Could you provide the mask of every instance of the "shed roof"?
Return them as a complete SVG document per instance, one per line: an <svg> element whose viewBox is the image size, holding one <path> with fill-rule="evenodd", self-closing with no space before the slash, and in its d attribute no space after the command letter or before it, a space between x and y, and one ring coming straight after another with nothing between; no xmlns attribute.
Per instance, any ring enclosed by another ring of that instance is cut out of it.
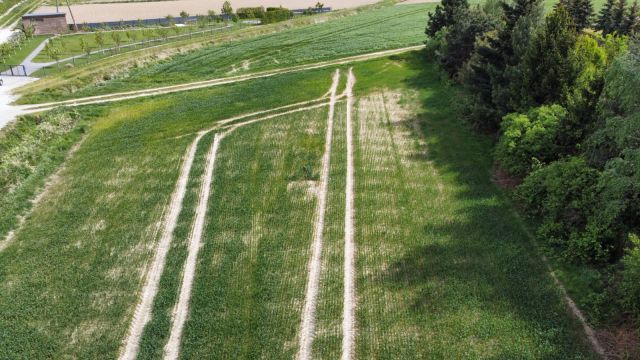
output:
<svg viewBox="0 0 640 360"><path fill-rule="evenodd" d="M50 12L48 13L30 13L23 15L23 19L26 18L34 18L53 17L65 17L66 15L65 13L59 12Z"/></svg>

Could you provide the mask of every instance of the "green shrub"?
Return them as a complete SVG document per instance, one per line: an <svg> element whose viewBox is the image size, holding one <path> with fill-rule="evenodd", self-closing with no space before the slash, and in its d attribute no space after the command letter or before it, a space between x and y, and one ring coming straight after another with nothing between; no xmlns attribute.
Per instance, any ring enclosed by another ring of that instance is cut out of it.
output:
<svg viewBox="0 0 640 360"><path fill-rule="evenodd" d="M640 320L640 239L636 234L631 234L630 239L633 247L627 251L622 260L623 269L621 273L622 280L620 287L621 297L622 303L626 310L630 312L636 319Z"/></svg>
<svg viewBox="0 0 640 360"><path fill-rule="evenodd" d="M274 23L287 20L293 18L293 12L288 9L282 8L270 8L262 15L262 23L267 24Z"/></svg>
<svg viewBox="0 0 640 360"><path fill-rule="evenodd" d="M525 176L530 172L535 164L548 162L557 159L560 150L556 142L557 135L561 124L567 116L567 111L559 105L551 105L532 109L528 114L510 114L504 117L501 124L501 136L495 152L495 158L502 168L514 176Z"/></svg>
<svg viewBox="0 0 640 360"><path fill-rule="evenodd" d="M522 205L527 214L542 221L538 230L538 237L544 241L560 248L565 258L582 262L598 261L607 256L607 250L599 240L597 228L589 228L589 221L593 213L597 208L597 184L599 177L599 172L587 165L583 158L572 157L567 159L554 162L547 166L533 172L526 178L516 191L516 197Z"/></svg>

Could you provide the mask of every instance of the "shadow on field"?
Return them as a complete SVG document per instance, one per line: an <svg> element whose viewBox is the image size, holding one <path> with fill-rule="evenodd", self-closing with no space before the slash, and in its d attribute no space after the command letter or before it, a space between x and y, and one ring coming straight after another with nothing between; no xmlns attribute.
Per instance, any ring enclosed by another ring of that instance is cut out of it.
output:
<svg viewBox="0 0 640 360"><path fill-rule="evenodd" d="M430 162L436 169L447 191L445 199L448 203L439 214L422 214L423 240L392 263L380 281L388 292L410 289L410 321L420 329L437 328L445 331L434 335L435 343L450 340L469 345L469 349L488 347L482 358L501 359L529 358L544 359L566 359L587 358L591 356L578 323L571 318L540 257L515 215L508 199L490 180L492 140L486 136L475 134L459 115L460 89L445 84L445 77L434 62L427 62L422 52L401 57L418 75L404 81L409 87L419 91L422 108L416 119L426 143L425 156L413 157L410 161ZM415 133L416 129L407 122L407 127Z"/></svg>

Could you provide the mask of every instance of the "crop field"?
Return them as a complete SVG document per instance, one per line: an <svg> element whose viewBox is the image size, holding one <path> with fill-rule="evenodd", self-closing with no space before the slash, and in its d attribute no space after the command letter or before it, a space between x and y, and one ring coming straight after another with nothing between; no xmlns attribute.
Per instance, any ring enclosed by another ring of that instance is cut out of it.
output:
<svg viewBox="0 0 640 360"><path fill-rule="evenodd" d="M0 358L46 358L201 358L205 356L228 358L426 358L593 358L576 322L571 318L525 230L519 225L509 203L485 175L491 165L487 141L461 125L454 106L456 91L441 84L436 68L418 69L418 53L355 64L352 77L348 68L315 70L108 106L96 105L84 110L103 114L89 127L86 138L9 244L0 253L0 328Z"/></svg>

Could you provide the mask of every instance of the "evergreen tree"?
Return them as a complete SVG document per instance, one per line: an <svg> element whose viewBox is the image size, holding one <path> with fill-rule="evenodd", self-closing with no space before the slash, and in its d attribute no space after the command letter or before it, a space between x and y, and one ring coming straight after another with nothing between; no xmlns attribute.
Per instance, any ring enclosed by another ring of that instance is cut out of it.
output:
<svg viewBox="0 0 640 360"><path fill-rule="evenodd" d="M627 18L626 0L618 0L613 9L612 14L612 31L620 35L626 34L625 29L626 22Z"/></svg>
<svg viewBox="0 0 640 360"><path fill-rule="evenodd" d="M607 0L606 4L602 8L599 14L596 29L602 31L603 35L606 35L613 32L613 26L612 19L613 9L616 3L616 0Z"/></svg>
<svg viewBox="0 0 640 360"><path fill-rule="evenodd" d="M577 31L587 28L591 25L591 20L593 16L593 5L591 0L561 0L559 4L564 5L566 9L569 13L573 19Z"/></svg>
<svg viewBox="0 0 640 360"><path fill-rule="evenodd" d="M571 64L569 60L570 51L574 48L576 38L575 26L570 15L563 5L559 5L545 20L545 24L533 39L523 61L525 88L535 105L541 105L556 102L573 82Z"/></svg>
<svg viewBox="0 0 640 360"><path fill-rule="evenodd" d="M629 9L624 27L625 34L637 34L640 30L640 11L637 0L636 0Z"/></svg>
<svg viewBox="0 0 640 360"><path fill-rule="evenodd" d="M425 33L432 38L438 31L447 26L454 24L454 19L458 11L468 9L469 5L467 0L443 0L441 5L437 6L434 13L429 12L428 17L428 24Z"/></svg>

